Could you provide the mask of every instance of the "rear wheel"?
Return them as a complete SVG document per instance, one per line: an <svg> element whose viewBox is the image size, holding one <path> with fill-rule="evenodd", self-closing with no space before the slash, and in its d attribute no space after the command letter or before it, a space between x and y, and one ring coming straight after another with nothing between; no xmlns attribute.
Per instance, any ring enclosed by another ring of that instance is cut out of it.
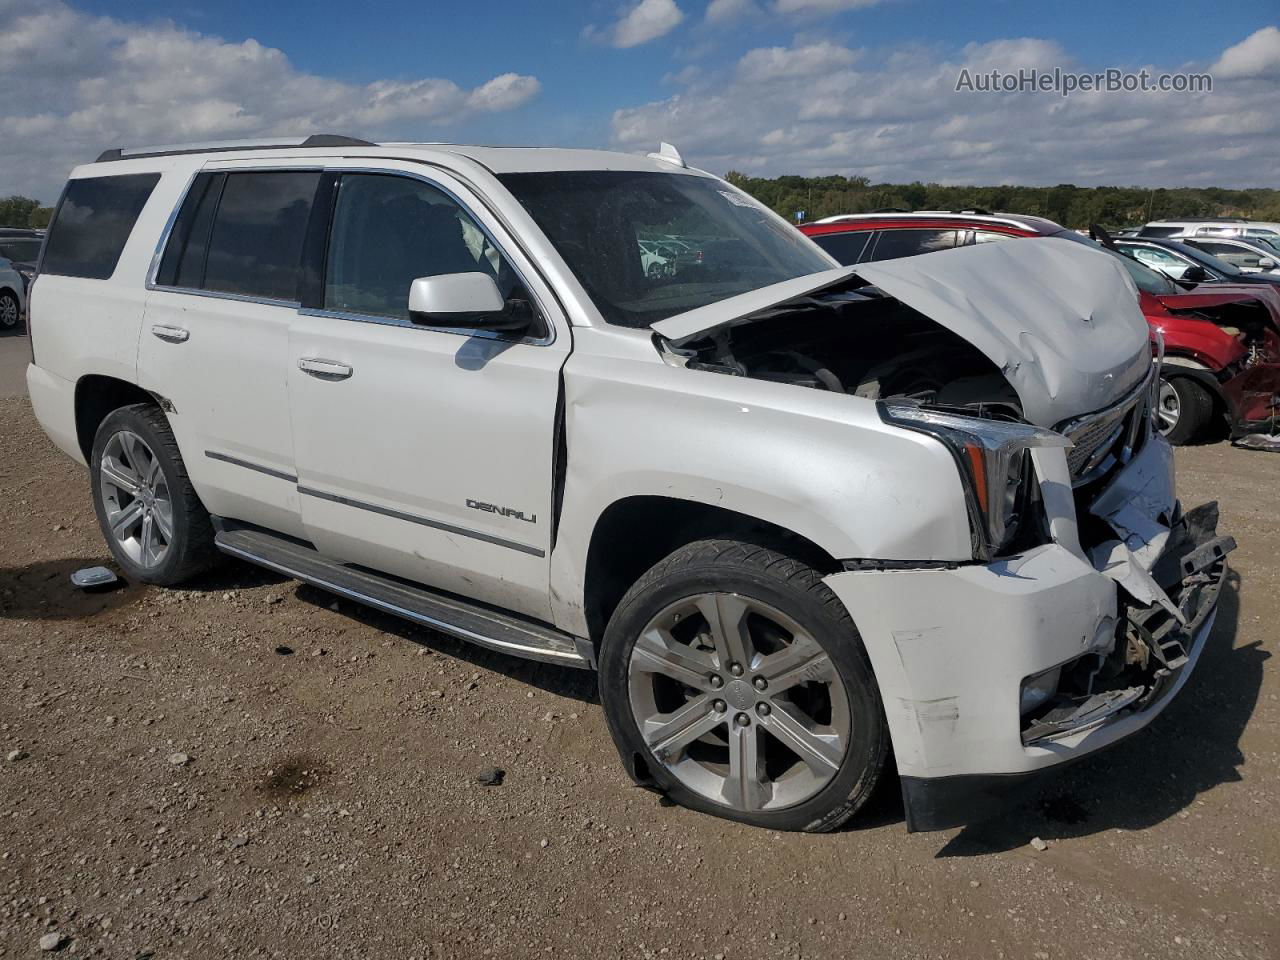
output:
<svg viewBox="0 0 1280 960"><path fill-rule="evenodd" d="M20 317L20 309L17 297L14 293L8 290L0 291L0 329L10 329L18 326Z"/></svg>
<svg viewBox="0 0 1280 960"><path fill-rule="evenodd" d="M1159 391L1157 411L1160 433L1175 445L1185 444L1201 437L1213 414L1213 398L1205 388L1190 377L1176 376L1161 380Z"/></svg>
<svg viewBox="0 0 1280 960"><path fill-rule="evenodd" d="M815 569L769 548L731 540L705 540L684 547L653 567L623 598L607 629L601 657L601 695L615 742L632 771L641 770L674 801L694 809L772 829L823 831L840 826L867 800L883 769L889 742L880 699L864 649L851 618Z"/></svg>
<svg viewBox="0 0 1280 960"><path fill-rule="evenodd" d="M135 404L109 413L97 431L91 457L91 477L95 508L103 534L116 560L129 578L160 585L176 585L209 568L217 559L210 518L191 485L176 442L163 413L151 404Z"/></svg>

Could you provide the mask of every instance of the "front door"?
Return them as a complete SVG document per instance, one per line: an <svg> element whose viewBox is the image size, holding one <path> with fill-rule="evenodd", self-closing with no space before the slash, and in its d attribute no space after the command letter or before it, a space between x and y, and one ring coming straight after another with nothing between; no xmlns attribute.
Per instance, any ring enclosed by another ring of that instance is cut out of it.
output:
<svg viewBox="0 0 1280 960"><path fill-rule="evenodd" d="M550 621L548 562L552 536L553 478L560 371L569 349L569 331L541 280L495 221L478 217L463 185L433 173L430 181L407 168L376 173L338 171L323 272L312 310L304 307L290 329L288 384L302 517L307 537L325 554ZM524 335L505 337L422 326L408 319L408 292L414 278L458 272L484 272L494 277L505 297L529 300L539 315L538 326Z"/></svg>

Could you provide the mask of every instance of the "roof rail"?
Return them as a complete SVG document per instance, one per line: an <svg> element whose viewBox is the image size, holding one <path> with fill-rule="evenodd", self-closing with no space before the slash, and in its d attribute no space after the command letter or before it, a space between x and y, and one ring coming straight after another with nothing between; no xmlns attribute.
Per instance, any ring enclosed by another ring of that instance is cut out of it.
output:
<svg viewBox="0 0 1280 960"><path fill-rule="evenodd" d="M241 150L280 149L310 147L377 146L370 141L341 135L327 134L314 134L306 137L284 138L270 138L218 141L187 144L175 144L135 148L116 148L103 151L95 161L100 163L118 160L189 154L224 152Z"/></svg>

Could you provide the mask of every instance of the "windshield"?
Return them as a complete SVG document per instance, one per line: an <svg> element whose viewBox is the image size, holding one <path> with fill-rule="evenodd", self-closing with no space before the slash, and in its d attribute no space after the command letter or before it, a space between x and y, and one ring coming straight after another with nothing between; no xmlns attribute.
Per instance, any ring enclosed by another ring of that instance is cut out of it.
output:
<svg viewBox="0 0 1280 960"><path fill-rule="evenodd" d="M1120 260L1140 290L1155 295L1165 295L1178 294L1184 292L1170 278L1115 250L1107 251Z"/></svg>
<svg viewBox="0 0 1280 960"><path fill-rule="evenodd" d="M0 255L14 262L35 262L38 258L42 240L35 238L33 239L0 239Z"/></svg>
<svg viewBox="0 0 1280 960"><path fill-rule="evenodd" d="M777 220L763 206L719 180L697 175L618 171L571 171L563 172L506 174L500 178L548 237L609 323L640 329L665 318L782 281L834 268L836 264L797 230Z"/></svg>

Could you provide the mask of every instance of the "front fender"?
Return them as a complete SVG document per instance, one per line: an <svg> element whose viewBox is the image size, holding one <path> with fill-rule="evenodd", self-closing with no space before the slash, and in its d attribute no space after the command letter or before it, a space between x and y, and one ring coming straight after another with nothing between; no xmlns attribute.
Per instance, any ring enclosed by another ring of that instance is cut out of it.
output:
<svg viewBox="0 0 1280 960"><path fill-rule="evenodd" d="M959 475L949 452L931 438L882 423L872 400L674 366L646 357L601 356L576 349L564 369L567 452L562 511L551 574L553 601L561 628L584 635L583 590L592 531L610 505L629 496L659 496L708 504L762 520L805 537L838 559L971 560L971 538Z"/></svg>

